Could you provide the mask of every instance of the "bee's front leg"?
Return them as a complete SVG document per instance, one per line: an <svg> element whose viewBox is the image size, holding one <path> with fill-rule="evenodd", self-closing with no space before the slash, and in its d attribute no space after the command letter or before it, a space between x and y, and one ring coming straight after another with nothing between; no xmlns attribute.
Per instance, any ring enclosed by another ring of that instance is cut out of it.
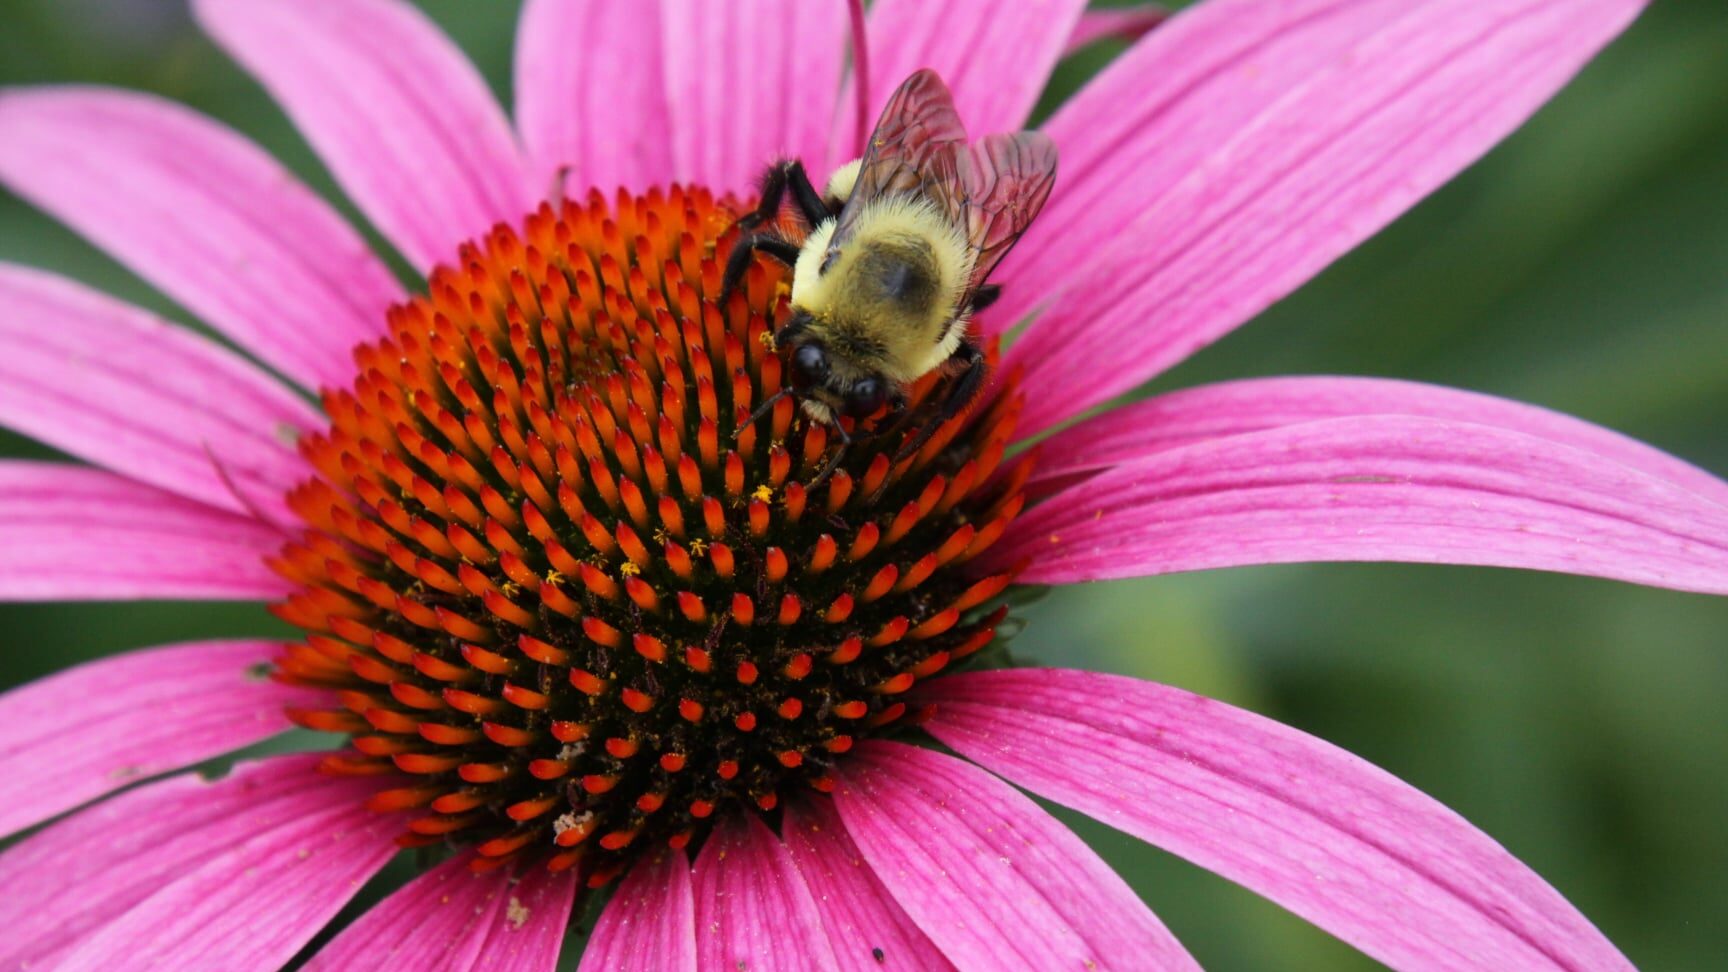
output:
<svg viewBox="0 0 1728 972"><path fill-rule="evenodd" d="M797 245L768 233L742 237L733 247L724 270L718 304L724 310L748 269L756 252L762 252L778 260L788 267L795 265L799 251Z"/></svg>
<svg viewBox="0 0 1728 972"><path fill-rule="evenodd" d="M812 491L827 480L839 466L853 444L853 438L845 429L838 418L831 418L828 423L828 427L841 442L831 456L809 483L805 484L806 489Z"/></svg>

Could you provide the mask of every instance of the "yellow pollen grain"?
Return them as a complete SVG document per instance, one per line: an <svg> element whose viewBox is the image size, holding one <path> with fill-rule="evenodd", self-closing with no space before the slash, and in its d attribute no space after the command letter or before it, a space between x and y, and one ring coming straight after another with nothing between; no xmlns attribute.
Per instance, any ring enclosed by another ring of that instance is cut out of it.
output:
<svg viewBox="0 0 1728 972"><path fill-rule="evenodd" d="M633 577L638 576L641 572L641 568L632 562L624 562L619 567L619 571L622 576L629 577Z"/></svg>
<svg viewBox="0 0 1728 972"><path fill-rule="evenodd" d="M753 491L752 496L755 499L762 502L769 502L773 498L774 492L773 488L765 484L759 486Z"/></svg>
<svg viewBox="0 0 1728 972"><path fill-rule="evenodd" d="M507 918L513 930L520 930L530 917L531 912L517 897L513 896L509 899L507 906Z"/></svg>

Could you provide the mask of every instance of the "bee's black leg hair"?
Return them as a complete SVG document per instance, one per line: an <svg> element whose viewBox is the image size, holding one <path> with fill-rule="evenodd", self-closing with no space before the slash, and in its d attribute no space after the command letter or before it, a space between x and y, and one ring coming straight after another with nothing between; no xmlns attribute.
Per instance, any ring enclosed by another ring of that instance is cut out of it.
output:
<svg viewBox="0 0 1728 972"><path fill-rule="evenodd" d="M777 162L766 171L761 186L761 201L756 209L738 220L738 227L745 229L754 229L775 219L779 212L785 193L790 190L795 205L809 226L814 227L834 214L824 202L820 194L813 185L800 160L792 159Z"/></svg>
<svg viewBox="0 0 1728 972"><path fill-rule="evenodd" d="M795 205L809 226L813 228L837 214L836 210L831 210L811 181L800 160L791 160L782 164L781 168L785 171L787 186L792 192Z"/></svg>
<svg viewBox="0 0 1728 972"><path fill-rule="evenodd" d="M754 235L741 238L735 245L729 256L724 273L719 303L721 307L725 307L732 293L741 282L751 263L755 253L760 251L778 260L789 267L795 265L800 249L793 243L772 235Z"/></svg>
<svg viewBox="0 0 1728 972"><path fill-rule="evenodd" d="M996 302L1001 294L1001 286L996 284L985 284L975 289L970 302L970 311L975 313L984 309Z"/></svg>
<svg viewBox="0 0 1728 972"><path fill-rule="evenodd" d="M913 437L897 451L896 460L912 455L926 443L944 423L962 413L982 389L987 373L985 355L969 340L962 340L949 360L959 362L963 369L943 399L935 416L925 423Z"/></svg>
<svg viewBox="0 0 1728 972"><path fill-rule="evenodd" d="M829 423L829 427L840 440L840 444L832 456L823 466L817 474L804 488L808 491L812 491L826 480L835 470L843 459L853 442L853 438L844 428L836 418Z"/></svg>

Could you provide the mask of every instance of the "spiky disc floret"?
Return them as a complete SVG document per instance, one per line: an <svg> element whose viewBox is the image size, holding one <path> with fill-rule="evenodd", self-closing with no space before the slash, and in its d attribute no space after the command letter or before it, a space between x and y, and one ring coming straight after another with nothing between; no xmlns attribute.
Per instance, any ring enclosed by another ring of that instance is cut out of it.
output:
<svg viewBox="0 0 1728 972"><path fill-rule="evenodd" d="M330 772L409 776L374 799L375 808L419 811L404 842L472 842L484 861L544 853L555 868L582 863L596 884L617 873L641 848L699 838L712 815L736 803L771 810L788 786L831 787L830 766L859 738L905 719L904 691L989 642L1002 610L989 607L1009 577L968 575L960 566L991 544L1023 504L1016 470L999 470L1019 405L1013 393L943 429L914 456L893 460L909 428L866 435L840 471L813 491L803 486L822 465L829 435L785 399L754 426L739 427L754 405L780 388L782 365L763 338L785 306L786 280L760 265L724 312L714 304L734 211L704 191L675 189L540 208L520 234L502 226L430 277L428 294L390 311L388 337L358 350L355 388L324 394L332 429L301 444L320 475L289 497L310 528L273 565L302 588L276 610L309 634L280 660L281 678L331 688L340 704L292 713L301 725L351 734L350 749L326 761Z"/></svg>

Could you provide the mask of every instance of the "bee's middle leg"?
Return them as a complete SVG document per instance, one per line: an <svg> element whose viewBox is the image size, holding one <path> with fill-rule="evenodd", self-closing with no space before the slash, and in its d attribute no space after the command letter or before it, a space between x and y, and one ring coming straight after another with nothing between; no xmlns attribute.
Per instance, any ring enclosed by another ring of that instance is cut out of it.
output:
<svg viewBox="0 0 1728 972"><path fill-rule="evenodd" d="M916 412L910 406L905 392L896 387L890 394L886 419L892 419L891 423L879 428L874 434L882 438L890 438L901 433L916 417Z"/></svg>

